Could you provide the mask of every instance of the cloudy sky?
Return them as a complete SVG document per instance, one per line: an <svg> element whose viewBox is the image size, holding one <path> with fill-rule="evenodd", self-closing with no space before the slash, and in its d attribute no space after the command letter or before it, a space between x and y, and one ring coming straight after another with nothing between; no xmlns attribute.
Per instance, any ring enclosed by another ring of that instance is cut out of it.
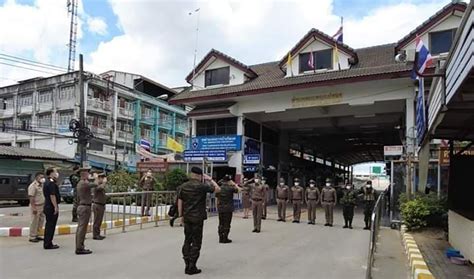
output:
<svg viewBox="0 0 474 279"><path fill-rule="evenodd" d="M332 36L340 26L340 16L344 16L344 42L355 48L394 42L402 37L450 1L448 0L312 0L262 1L258 0L240 1L122 0L80 0L77 52L84 54L86 70L98 73L113 69L142 74L171 87L185 85L184 77L192 70L197 14L189 15L190 11L200 8L200 17L198 49L198 61L213 47L249 65L278 60L311 28L316 28ZM56 71L41 69L47 73L5 65L11 64L32 68L28 65L14 63L1 54L17 56L67 68L68 50L69 22L65 0L0 0L0 85L5 85L20 80L37 76L47 76Z"/></svg>

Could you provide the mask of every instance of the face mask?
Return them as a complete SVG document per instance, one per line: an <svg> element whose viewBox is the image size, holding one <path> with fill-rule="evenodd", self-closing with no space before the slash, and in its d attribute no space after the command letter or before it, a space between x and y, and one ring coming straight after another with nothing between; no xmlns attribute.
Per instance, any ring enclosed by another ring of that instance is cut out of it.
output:
<svg viewBox="0 0 474 279"><path fill-rule="evenodd" d="M284 183L282 182L281 181L280 186L284 186Z"/></svg>
<svg viewBox="0 0 474 279"><path fill-rule="evenodd" d="M367 185L367 188L372 188L372 185Z"/></svg>
<svg viewBox="0 0 474 279"><path fill-rule="evenodd" d="M349 190L351 189L351 186L346 186L346 189Z"/></svg>
<svg viewBox="0 0 474 279"><path fill-rule="evenodd" d="M326 183L326 186L329 187L332 185L330 183Z"/></svg>
<svg viewBox="0 0 474 279"><path fill-rule="evenodd" d="M316 185L314 184L310 184L310 187L314 187Z"/></svg>
<svg viewBox="0 0 474 279"><path fill-rule="evenodd" d="M102 183L107 183L107 178L103 178Z"/></svg>
<svg viewBox="0 0 474 279"><path fill-rule="evenodd" d="M265 182L263 179L262 184L266 184L266 180Z"/></svg>
<svg viewBox="0 0 474 279"><path fill-rule="evenodd" d="M299 183L295 183L295 186L299 186L301 184Z"/></svg>
<svg viewBox="0 0 474 279"><path fill-rule="evenodd" d="M46 179L45 181L45 178L42 178L38 181L41 183L45 183Z"/></svg>
<svg viewBox="0 0 474 279"><path fill-rule="evenodd" d="M259 179L255 179L255 181L254 179L255 183L259 183Z"/></svg>

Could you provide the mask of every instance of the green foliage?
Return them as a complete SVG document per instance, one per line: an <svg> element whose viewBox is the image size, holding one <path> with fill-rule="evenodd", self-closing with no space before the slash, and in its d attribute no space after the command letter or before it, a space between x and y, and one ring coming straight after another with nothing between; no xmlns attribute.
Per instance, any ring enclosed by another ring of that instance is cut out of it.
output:
<svg viewBox="0 0 474 279"><path fill-rule="evenodd" d="M179 169L173 169L173 170L167 173L166 174L164 178L164 182L163 184L165 189L168 190L172 191L176 190L178 186L179 186L188 180L188 178L186 174L183 170Z"/></svg>
<svg viewBox="0 0 474 279"><path fill-rule="evenodd" d="M130 190L128 189L135 189L138 179L136 175L134 174L130 174L123 170L120 170L109 174L107 178L110 192L126 192Z"/></svg>
<svg viewBox="0 0 474 279"><path fill-rule="evenodd" d="M427 195L422 193L415 193L410 201L405 194L401 194L399 198L399 204L402 217L404 222L409 230L419 229L431 225L438 225L439 221L447 212L447 201L445 197L438 198L436 193L431 193Z"/></svg>

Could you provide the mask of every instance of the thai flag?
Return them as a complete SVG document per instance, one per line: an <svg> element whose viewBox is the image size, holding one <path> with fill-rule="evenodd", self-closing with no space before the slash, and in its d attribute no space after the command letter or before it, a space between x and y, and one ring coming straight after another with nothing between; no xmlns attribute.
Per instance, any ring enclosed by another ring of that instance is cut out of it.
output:
<svg viewBox="0 0 474 279"><path fill-rule="evenodd" d="M343 43L343 27L341 26L338 30L334 36L333 34L333 39L340 43Z"/></svg>
<svg viewBox="0 0 474 279"><path fill-rule="evenodd" d="M430 53L428 49L423 43L423 42L420 37L420 36L417 35L416 40L416 46L415 61L412 76L413 79L417 79L418 74L416 73L423 74L426 69L427 68L431 66L433 62L433 60Z"/></svg>
<svg viewBox="0 0 474 279"><path fill-rule="evenodd" d="M141 139L140 142L140 146L149 151L151 150L151 144L148 140L144 139Z"/></svg>

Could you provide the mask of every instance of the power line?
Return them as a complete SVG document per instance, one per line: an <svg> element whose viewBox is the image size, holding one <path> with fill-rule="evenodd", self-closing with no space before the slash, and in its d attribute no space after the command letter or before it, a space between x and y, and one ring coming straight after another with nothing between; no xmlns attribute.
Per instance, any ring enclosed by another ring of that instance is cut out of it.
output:
<svg viewBox="0 0 474 279"><path fill-rule="evenodd" d="M33 63L20 61L13 59L2 57L0 57L0 59L13 62L27 65L43 69L52 70L60 72L66 72L63 70L61 70L50 67L45 66L37 65Z"/></svg>
<svg viewBox="0 0 474 279"><path fill-rule="evenodd" d="M60 69L66 71L64 70L68 70L64 67L58 66L51 64L40 62L24 58L7 54L3 53L0 53L0 56L3 56L12 58L29 62L42 65L51 67Z"/></svg>
<svg viewBox="0 0 474 279"><path fill-rule="evenodd" d="M7 63L1 62L0 63L0 64L8 66L20 68L32 71L40 72L54 75L58 75L58 73L51 72L35 69L21 66Z"/></svg>

